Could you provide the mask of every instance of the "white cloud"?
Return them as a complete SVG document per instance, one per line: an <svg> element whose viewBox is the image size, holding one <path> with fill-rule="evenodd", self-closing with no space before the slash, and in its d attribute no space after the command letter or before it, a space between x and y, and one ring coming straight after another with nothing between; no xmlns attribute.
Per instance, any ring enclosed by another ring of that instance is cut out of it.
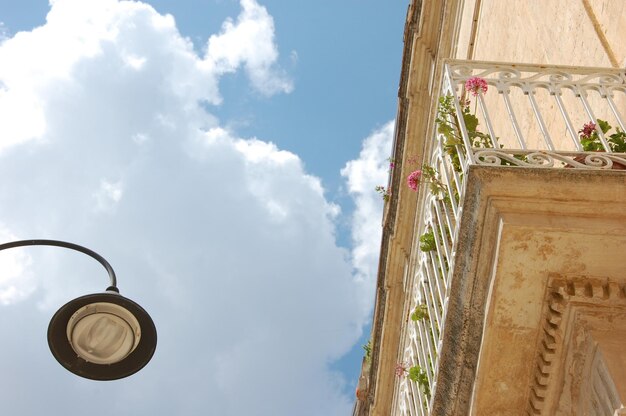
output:
<svg viewBox="0 0 626 416"><path fill-rule="evenodd" d="M29 267L32 261L31 257L21 249L12 249L0 252L0 305L9 305L27 298L36 289L36 285ZM20 239L4 226L0 225L0 240L5 242L18 240Z"/></svg>
<svg viewBox="0 0 626 416"><path fill-rule="evenodd" d="M293 50L292 50L290 54L290 59L292 64L295 65L298 63L299 57L297 51Z"/></svg>
<svg viewBox="0 0 626 416"><path fill-rule="evenodd" d="M147 59L143 57L130 54L128 55L122 57L122 58L128 66L134 69L135 70L140 71L146 63Z"/></svg>
<svg viewBox="0 0 626 416"><path fill-rule="evenodd" d="M358 159L348 162L341 173L347 180L349 192L355 200L356 207L352 218L352 237L353 241L352 260L357 272L358 277L367 287L372 299L377 272L382 228L381 223L383 204L381 196L375 191L375 187L379 185L386 186L389 172L389 159L393 138L394 122L390 121L365 139ZM365 302L364 308L369 307L369 303Z"/></svg>
<svg viewBox="0 0 626 416"><path fill-rule="evenodd" d="M9 37L9 34L5 24L3 23L5 22L0 21L0 43L5 40Z"/></svg>
<svg viewBox="0 0 626 416"><path fill-rule="evenodd" d="M123 193L123 185L121 181L111 182L105 179L101 180L99 189L93 194L96 204L96 211L105 212L111 212L122 197Z"/></svg>
<svg viewBox="0 0 626 416"><path fill-rule="evenodd" d="M148 135L141 133L136 133L131 136L132 141L138 145L141 145L148 141L150 139L148 136Z"/></svg>
<svg viewBox="0 0 626 416"><path fill-rule="evenodd" d="M274 67L278 56L278 51L274 42L274 26L273 19L264 7L252 0L240 0L243 10L235 22L229 19L224 23L220 34L211 36L208 42L206 58L206 65L220 73L234 72L243 63L254 87L261 92L269 95L279 92L290 92L293 88L291 81Z"/></svg>
<svg viewBox="0 0 626 416"><path fill-rule="evenodd" d="M197 103L219 103L219 76L243 65L255 87L266 93L291 90L291 85L276 67L277 52L271 15L254 1L242 0L243 11L235 23L225 23L221 34L211 38L214 46L204 59L196 55L190 42L180 36L171 16L161 16L145 3L108 0L54 0L46 25L11 37L0 46L0 80L5 86L3 122L17 120L8 128L0 123L0 172L4 184L0 192L0 220L21 236L69 240L96 250L115 265L122 293L138 301L152 314L159 332L159 345L153 361L140 373L120 382L99 384L75 378L55 363L35 334L44 333L46 319L63 303L76 296L106 288L106 274L91 258L62 250L32 250L32 284L12 276L23 276L28 257L8 263L3 293L14 304L3 307L0 334L27 333L30 343L3 343L3 354L15 358L2 368L8 384L0 382L0 399L7 414L104 414L148 415L177 414L333 416L349 414L352 398L342 393L343 378L329 369L329 364L347 352L358 338L369 311L363 309L364 285L354 281L347 251L336 246L334 217L339 209L325 199L320 180L306 173L298 156L257 139L243 139L223 127ZM116 398L93 407L94 396ZM11 316L29 316L17 325ZM41 120L36 129L26 119Z"/></svg>
<svg viewBox="0 0 626 416"><path fill-rule="evenodd" d="M21 143L30 139L41 137L45 129L45 121L40 103L36 97L32 92L22 88L12 88L10 91L5 84L0 89L0 152L5 147Z"/></svg>

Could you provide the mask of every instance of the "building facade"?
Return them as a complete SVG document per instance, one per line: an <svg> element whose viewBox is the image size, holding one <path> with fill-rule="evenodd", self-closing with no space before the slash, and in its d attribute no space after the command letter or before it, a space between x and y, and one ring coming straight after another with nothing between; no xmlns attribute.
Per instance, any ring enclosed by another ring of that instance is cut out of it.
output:
<svg viewBox="0 0 626 416"><path fill-rule="evenodd" d="M626 145L626 42L626 2L619 0L413 0L408 8L393 155L394 167L389 179L390 196L385 206L381 250L370 355L364 362L357 393L354 415L605 415L626 414L626 335Z"/></svg>

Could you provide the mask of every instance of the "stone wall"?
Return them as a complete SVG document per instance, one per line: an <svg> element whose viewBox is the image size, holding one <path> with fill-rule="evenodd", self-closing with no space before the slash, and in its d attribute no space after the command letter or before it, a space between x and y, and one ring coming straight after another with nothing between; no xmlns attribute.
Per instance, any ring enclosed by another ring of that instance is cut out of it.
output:
<svg viewBox="0 0 626 416"><path fill-rule="evenodd" d="M626 1L622 0L464 0L455 53L456 59L518 63L615 68L623 67L626 63L626 42L621 41L626 37ZM553 97L546 90L538 90L535 97L546 117L544 121L557 148L564 150L576 150L571 135L567 132L563 118ZM490 101L493 112L490 116L497 130L496 135L502 139L506 148L514 140L507 114L501 99L492 93L485 98ZM546 149L539 125L530 107L526 105L520 112L518 120L526 132L530 149ZM579 98L565 91L562 98L574 126L578 129L590 120ZM620 125L609 108L591 91L588 98L592 107L598 110L594 117L608 121L613 126ZM626 93L617 91L614 98L617 107L622 114L626 114ZM514 98L517 93L518 102L527 102L519 91L512 91Z"/></svg>
<svg viewBox="0 0 626 416"><path fill-rule="evenodd" d="M475 0L465 2L464 24L468 25L468 20L476 9L478 18L473 50L469 50L468 26L461 27L456 57L460 59L470 59L509 62L542 63L556 65L592 66L601 67L623 67L626 63L626 42L622 42L626 34L626 2L622 0Z"/></svg>

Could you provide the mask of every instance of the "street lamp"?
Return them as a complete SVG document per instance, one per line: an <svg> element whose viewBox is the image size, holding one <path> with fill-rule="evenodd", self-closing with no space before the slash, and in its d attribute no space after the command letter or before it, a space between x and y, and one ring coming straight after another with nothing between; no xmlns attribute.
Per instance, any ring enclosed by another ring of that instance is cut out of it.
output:
<svg viewBox="0 0 626 416"><path fill-rule="evenodd" d="M0 251L10 248L35 245L54 246L75 250L91 256L103 265L109 274L110 286L102 293L91 294L79 297L62 306L53 316L48 327L48 342L51 352L60 364L71 372L82 377L95 380L116 380L132 375L145 366L153 356L157 340L156 328L150 316L140 305L119 294L115 273L110 265L103 257L91 250L75 244L61 241L60 240L23 240L0 244Z"/></svg>

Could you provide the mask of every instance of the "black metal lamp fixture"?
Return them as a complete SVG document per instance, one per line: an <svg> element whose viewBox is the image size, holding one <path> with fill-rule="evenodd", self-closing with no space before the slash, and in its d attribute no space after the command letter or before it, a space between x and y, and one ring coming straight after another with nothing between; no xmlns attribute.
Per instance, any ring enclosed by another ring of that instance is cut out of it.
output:
<svg viewBox="0 0 626 416"><path fill-rule="evenodd" d="M56 240L21 240L0 245L0 250L23 246L39 245L63 247L81 252L94 258L104 266L110 276L110 286L102 293L91 294L79 297L62 306L53 316L48 327L48 341L51 352L60 364L71 372L82 377L95 380L116 380L132 375L144 367L151 359L155 351L157 339L156 328L150 316L140 305L119 294L115 273L110 265L103 257L91 250L75 244Z"/></svg>

